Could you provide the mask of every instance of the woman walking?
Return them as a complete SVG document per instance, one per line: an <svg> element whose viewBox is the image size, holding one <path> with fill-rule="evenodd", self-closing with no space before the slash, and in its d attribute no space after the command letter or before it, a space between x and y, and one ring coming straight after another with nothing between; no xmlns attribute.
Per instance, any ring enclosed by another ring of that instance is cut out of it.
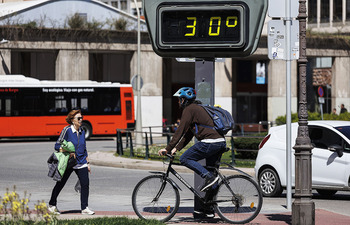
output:
<svg viewBox="0 0 350 225"><path fill-rule="evenodd" d="M55 145L55 151L64 151L61 144L64 140L68 142L72 142L75 148L75 154L72 152L70 157L74 157L76 159L76 163L72 168L68 165L66 170L63 175L61 181L57 181L52 191L51 198L49 202L49 211L56 214L61 214L57 208L57 198L59 194L65 185L68 179L73 171L77 174L81 185L81 189L80 196L82 214L93 215L95 211L93 211L88 208L89 186L89 173L91 170L89 163L88 154L86 148L85 135L85 131L81 128L83 117L80 110L73 110L66 116L66 121L69 125L62 130L60 135Z"/></svg>

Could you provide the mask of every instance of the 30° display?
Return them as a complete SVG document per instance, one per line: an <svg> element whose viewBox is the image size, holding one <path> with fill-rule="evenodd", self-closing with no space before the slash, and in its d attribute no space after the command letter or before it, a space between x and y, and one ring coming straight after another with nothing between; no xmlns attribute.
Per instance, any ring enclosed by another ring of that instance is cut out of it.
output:
<svg viewBox="0 0 350 225"><path fill-rule="evenodd" d="M217 9L214 8L210 9L203 9L197 10L189 9L173 10L175 9L163 10L161 14L161 34L160 32L161 45L184 44L194 45L198 44L221 45L241 45L243 41L242 22L242 11L237 8L223 9Z"/></svg>

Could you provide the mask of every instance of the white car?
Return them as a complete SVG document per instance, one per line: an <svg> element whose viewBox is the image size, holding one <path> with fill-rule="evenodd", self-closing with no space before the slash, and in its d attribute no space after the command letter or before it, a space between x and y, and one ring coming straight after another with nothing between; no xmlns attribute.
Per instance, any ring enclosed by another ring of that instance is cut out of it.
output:
<svg viewBox="0 0 350 225"><path fill-rule="evenodd" d="M312 188L316 190L319 194L326 195L332 195L339 191L350 191L350 121L324 121L309 121L308 124L309 135L313 146L312 153ZM265 197L280 196L286 185L286 125L271 127L268 134L259 145L259 149L255 167L255 175ZM295 163L294 148L298 127L298 123L292 123L292 186L295 187Z"/></svg>

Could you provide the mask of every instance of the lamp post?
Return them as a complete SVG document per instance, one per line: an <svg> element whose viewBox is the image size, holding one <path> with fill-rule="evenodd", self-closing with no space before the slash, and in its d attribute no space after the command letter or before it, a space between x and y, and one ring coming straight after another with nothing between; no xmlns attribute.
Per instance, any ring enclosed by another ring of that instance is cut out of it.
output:
<svg viewBox="0 0 350 225"><path fill-rule="evenodd" d="M298 17L299 21L299 34L300 48L299 50L300 54L298 62L299 76L299 108L298 115L299 119L298 134L296 139L296 143L294 147L295 151L295 193L294 197L295 199L292 205L292 225L315 225L315 205L312 199L312 163L311 158L312 154L311 150L313 148L309 137L308 128L307 100L306 91L306 67L307 63L306 52L306 20L307 16L306 5L306 0L299 0L299 13Z"/></svg>

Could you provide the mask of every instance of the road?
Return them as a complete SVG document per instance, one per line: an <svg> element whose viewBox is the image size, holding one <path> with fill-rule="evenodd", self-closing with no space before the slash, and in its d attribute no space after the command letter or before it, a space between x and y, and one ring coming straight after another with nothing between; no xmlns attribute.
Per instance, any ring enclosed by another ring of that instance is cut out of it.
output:
<svg viewBox="0 0 350 225"><path fill-rule="evenodd" d="M0 196L4 196L7 187L11 190L15 184L17 192L22 198L25 191L31 194L30 201L31 199L30 209L38 200L48 202L55 182L47 176L48 168L46 163L47 159L53 151L54 142L41 141L37 142L0 142ZM90 177L90 194L89 205L92 209L100 211L132 211L131 200L131 196L133 188L139 180L148 175L149 171L103 167L92 165L92 171ZM80 200L79 195L73 190L78 177L73 173L61 193L58 199L58 207L64 210L75 210L80 209ZM88 151L115 151L115 141L111 139L104 140L99 139L91 141L87 141L87 147ZM193 175L189 174L182 174L185 179L192 180Z"/></svg>
<svg viewBox="0 0 350 225"><path fill-rule="evenodd" d="M35 203L42 200L48 202L53 187L55 183L51 178L47 177L48 168L46 162L47 159L53 151L54 142L50 141L0 141L0 196L4 196L6 188L12 189L15 184L17 192L22 198L25 191L31 194L30 201L30 208L33 208ZM148 175L149 171L106 167L98 166L92 166L92 172L90 176L90 195L89 206L96 211L132 211L131 200L131 196L133 188L139 180ZM329 199L322 197L315 192L313 198L317 209L324 209L333 212L348 215L350 206L350 192L338 192L336 195ZM58 199L58 207L63 210L80 210L80 200L79 195L74 190L74 186L77 180L77 176L73 173ZM262 213L280 212L289 211L285 208L286 202L285 194L277 198L264 198L264 202ZM87 148L89 152L98 151L115 151L115 139L95 139L87 141ZM181 200L180 206L185 208L193 206L193 195L181 185L179 186L184 190L180 192ZM193 184L193 174L180 173L191 184Z"/></svg>

